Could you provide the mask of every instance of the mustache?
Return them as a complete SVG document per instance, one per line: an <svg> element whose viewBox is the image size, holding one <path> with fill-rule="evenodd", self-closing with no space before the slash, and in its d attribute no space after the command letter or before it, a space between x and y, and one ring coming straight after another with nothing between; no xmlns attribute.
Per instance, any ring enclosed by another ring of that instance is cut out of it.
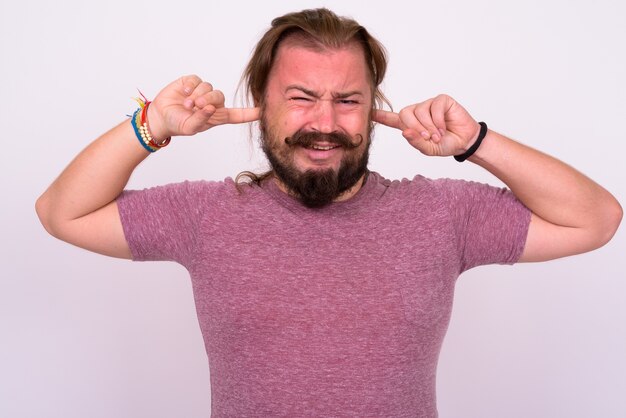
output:
<svg viewBox="0 0 626 418"><path fill-rule="evenodd" d="M356 135L354 140L347 134L340 132L323 133L311 131L306 132L302 130L299 130L290 137L285 138L285 144L292 146L298 146L309 147L318 142L324 142L339 145L348 149L354 149L359 147L363 143L364 139L363 135L359 134Z"/></svg>

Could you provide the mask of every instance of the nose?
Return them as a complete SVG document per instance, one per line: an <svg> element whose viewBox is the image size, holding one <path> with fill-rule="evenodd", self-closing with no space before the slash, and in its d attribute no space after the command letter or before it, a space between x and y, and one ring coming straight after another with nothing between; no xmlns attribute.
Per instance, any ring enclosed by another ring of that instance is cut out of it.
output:
<svg viewBox="0 0 626 418"><path fill-rule="evenodd" d="M315 108L313 114L313 118L311 122L311 128L316 131L323 133L331 133L336 131L337 127L337 115L333 100L328 100L318 99L315 104Z"/></svg>

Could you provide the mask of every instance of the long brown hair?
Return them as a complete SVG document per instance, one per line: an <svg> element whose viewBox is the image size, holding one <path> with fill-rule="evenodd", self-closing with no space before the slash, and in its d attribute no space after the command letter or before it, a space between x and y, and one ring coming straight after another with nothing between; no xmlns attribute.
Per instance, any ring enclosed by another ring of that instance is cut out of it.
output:
<svg viewBox="0 0 626 418"><path fill-rule="evenodd" d="M335 13L325 8L319 8L290 13L274 19L270 28L258 42L242 76L242 81L247 97L251 96L255 106L262 107L269 74L273 65L279 45L287 38L295 38L296 42L304 47L319 49L337 49L353 43L359 44L363 50L376 105L379 109L385 104L391 107L389 102L380 89L387 67L387 54L382 44L372 37L366 29L351 18L337 16Z"/></svg>

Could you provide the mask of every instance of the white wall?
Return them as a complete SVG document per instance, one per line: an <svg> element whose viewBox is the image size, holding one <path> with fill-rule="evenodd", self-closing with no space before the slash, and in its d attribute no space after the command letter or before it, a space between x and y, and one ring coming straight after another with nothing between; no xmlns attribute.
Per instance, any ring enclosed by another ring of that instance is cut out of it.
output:
<svg viewBox="0 0 626 418"><path fill-rule="evenodd" d="M0 0L0 113L1 226L0 256L0 417L206 417L210 408L208 370L185 269L169 263L132 263L87 253L47 236L34 215L33 202L78 151L133 110L137 87L152 98L164 84L184 73L197 73L224 91L231 103L241 71L256 40L275 15L323 4L360 21L388 47L391 65L385 88L396 109L445 91L493 128L565 160L603 184L625 204L624 161L626 154L626 7L622 1L531 1L361 2L249 2L178 1L169 3L148 1L57 2ZM609 245L591 254L544 264L478 268L464 275L458 283L455 309L439 366L439 406L442 417L624 417L626 413L626 328L625 235L623 227ZM220 179L260 165L259 151L252 150L245 127L223 127L192 138L181 138L139 167L129 187L143 187L186 179ZM417 174L496 181L478 168L448 159L429 159L410 148L396 131L378 128L371 166L392 179Z"/></svg>

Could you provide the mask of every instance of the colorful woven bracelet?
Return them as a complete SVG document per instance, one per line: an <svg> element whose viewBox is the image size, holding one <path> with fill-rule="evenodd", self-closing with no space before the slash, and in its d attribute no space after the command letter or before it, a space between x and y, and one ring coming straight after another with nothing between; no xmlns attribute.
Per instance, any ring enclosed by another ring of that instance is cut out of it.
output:
<svg viewBox="0 0 626 418"><path fill-rule="evenodd" d="M140 106L133 115L132 120L132 124L136 135L143 147L150 152L154 152L168 145L171 141L171 137L166 138L163 142L157 143L152 136L149 127L147 115L149 106L151 102L147 100L143 94L140 91L141 98L135 99Z"/></svg>
<svg viewBox="0 0 626 418"><path fill-rule="evenodd" d="M131 122L135 133L140 143L147 151L153 153L159 149L151 146L149 141L141 134L140 127L140 117L141 117L140 113L142 109L140 108L135 111L132 117Z"/></svg>

